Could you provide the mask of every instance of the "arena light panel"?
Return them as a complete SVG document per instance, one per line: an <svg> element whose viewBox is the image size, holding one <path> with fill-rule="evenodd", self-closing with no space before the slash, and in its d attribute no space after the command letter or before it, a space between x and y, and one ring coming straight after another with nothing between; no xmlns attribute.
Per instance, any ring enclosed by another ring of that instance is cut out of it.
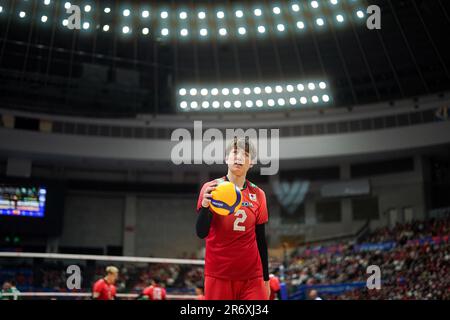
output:
<svg viewBox="0 0 450 320"><path fill-rule="evenodd" d="M72 5L80 6L82 30L87 30L103 32L115 32L127 37L131 34L142 37L153 37L159 40L198 41L204 41L213 37L217 40L247 39L253 37L260 39L269 39L273 36L282 37L290 33L296 34L306 32L320 32L327 29L330 25L343 26L347 25L351 22L364 27L366 15L364 8L368 5L359 0L347 0L277 1L269 3L257 3L237 2L230 3L218 1L212 4L200 4L189 7L181 4L175 7L156 3L137 5L130 2L113 6L85 0L64 1L56 0L33 0L37 2L37 10L33 10L33 1L22 1L10 8L12 2L0 1L0 18L10 13L20 20L30 21L37 20L43 25L57 23L60 28L68 27L66 21L70 15L64 11ZM60 6L59 10L53 10L54 6Z"/></svg>
<svg viewBox="0 0 450 320"><path fill-rule="evenodd" d="M218 86L211 85L199 86L184 85L179 87L176 93L177 107L180 112L210 111L235 111L266 110L296 109L310 107L321 107L330 105L332 99L328 84L322 80L311 80L309 81L292 81L284 83L259 83Z"/></svg>

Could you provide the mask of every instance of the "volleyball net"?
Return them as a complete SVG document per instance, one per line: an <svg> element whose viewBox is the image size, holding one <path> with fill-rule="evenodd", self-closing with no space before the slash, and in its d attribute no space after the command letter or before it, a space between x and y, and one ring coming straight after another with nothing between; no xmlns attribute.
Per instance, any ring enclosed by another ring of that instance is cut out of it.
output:
<svg viewBox="0 0 450 320"><path fill-rule="evenodd" d="M129 300L137 299L144 289L149 286L154 279L158 279L162 286L166 288L168 300L191 300L196 299L195 288L202 284L204 260L194 259L182 259L93 255L17 252L0 252L0 281L1 287L0 299L45 300L90 300L92 296L92 288L95 281L104 277L106 273L105 268L112 265L119 269L119 275L115 285L117 289L116 299Z"/></svg>

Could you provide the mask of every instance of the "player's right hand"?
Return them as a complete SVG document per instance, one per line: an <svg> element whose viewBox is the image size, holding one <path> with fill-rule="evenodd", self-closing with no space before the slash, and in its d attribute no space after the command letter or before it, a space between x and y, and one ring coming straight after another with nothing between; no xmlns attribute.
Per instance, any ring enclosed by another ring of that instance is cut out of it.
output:
<svg viewBox="0 0 450 320"><path fill-rule="evenodd" d="M216 189L217 183L218 182L214 182L211 184L205 189L203 194L202 205L204 208L208 208L210 206L212 195L211 193Z"/></svg>

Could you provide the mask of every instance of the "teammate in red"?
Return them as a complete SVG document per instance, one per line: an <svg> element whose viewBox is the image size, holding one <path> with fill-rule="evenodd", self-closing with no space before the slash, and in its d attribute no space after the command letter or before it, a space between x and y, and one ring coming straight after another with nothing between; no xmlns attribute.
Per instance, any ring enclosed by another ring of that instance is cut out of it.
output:
<svg viewBox="0 0 450 320"><path fill-rule="evenodd" d="M278 277L273 274L271 274L269 275L270 293L270 300L275 300L275 299L280 291L280 282Z"/></svg>
<svg viewBox="0 0 450 320"><path fill-rule="evenodd" d="M203 284L198 284L200 285L197 285L195 289L196 295L196 300L205 300L204 292L204 288Z"/></svg>
<svg viewBox="0 0 450 320"><path fill-rule="evenodd" d="M110 266L106 268L107 275L103 278L94 283L93 290L93 299L98 300L114 300L116 295L116 290L115 283L118 277L119 269L113 266Z"/></svg>
<svg viewBox="0 0 450 320"><path fill-rule="evenodd" d="M265 225L268 221L268 213L264 191L246 179L246 174L251 167L256 156L256 150L250 141L235 138L227 148L226 157L228 172L226 176L204 184L199 195L197 206L198 215L196 227L197 235L201 238L206 240L205 267L205 300L268 300L270 290L269 283L267 245L265 235ZM222 216L212 213L209 209L211 193L220 181L230 181L242 190L242 206L234 215Z"/></svg>
<svg viewBox="0 0 450 320"><path fill-rule="evenodd" d="M150 300L166 300L166 289L161 286L160 281L158 278L154 278L152 282L152 285L148 287L143 290L143 295L147 297Z"/></svg>

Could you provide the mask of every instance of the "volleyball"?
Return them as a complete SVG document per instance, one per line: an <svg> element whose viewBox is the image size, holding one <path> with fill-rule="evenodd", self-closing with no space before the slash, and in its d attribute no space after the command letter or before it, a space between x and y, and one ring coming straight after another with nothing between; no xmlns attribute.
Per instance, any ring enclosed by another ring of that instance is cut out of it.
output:
<svg viewBox="0 0 450 320"><path fill-rule="evenodd" d="M210 207L212 211L220 215L225 216L233 214L241 207L242 199L241 191L239 189L236 185L227 181L218 184L215 190L211 192L212 196Z"/></svg>

